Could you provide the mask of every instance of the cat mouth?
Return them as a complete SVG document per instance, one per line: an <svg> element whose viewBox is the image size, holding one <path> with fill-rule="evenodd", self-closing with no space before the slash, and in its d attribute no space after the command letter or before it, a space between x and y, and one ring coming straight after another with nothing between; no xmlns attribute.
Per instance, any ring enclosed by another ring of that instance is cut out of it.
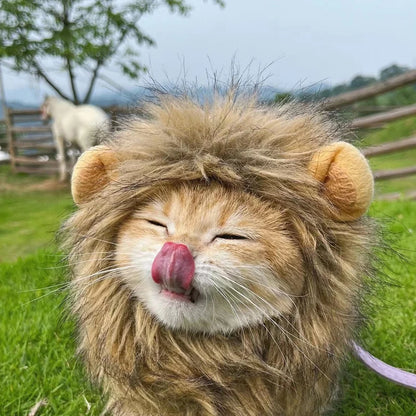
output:
<svg viewBox="0 0 416 416"><path fill-rule="evenodd" d="M177 287L169 287L165 285L161 285L161 289L160 294L170 299L178 300L178 301L195 303L198 299L201 293L195 288L191 286L185 291L184 289Z"/></svg>

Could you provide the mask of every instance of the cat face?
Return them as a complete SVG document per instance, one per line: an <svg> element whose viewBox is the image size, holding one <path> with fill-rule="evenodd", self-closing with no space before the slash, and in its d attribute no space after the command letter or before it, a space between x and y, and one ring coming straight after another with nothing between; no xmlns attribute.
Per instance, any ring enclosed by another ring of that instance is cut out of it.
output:
<svg viewBox="0 0 416 416"><path fill-rule="evenodd" d="M288 313L293 309L294 298L302 294L304 275L300 251L290 232L284 210L245 192L227 189L215 184L194 186L188 185L159 192L151 201L138 208L122 226L119 232L116 251L116 261L124 283L130 288L131 292L154 317L167 326L174 329L208 333L224 333Z"/></svg>

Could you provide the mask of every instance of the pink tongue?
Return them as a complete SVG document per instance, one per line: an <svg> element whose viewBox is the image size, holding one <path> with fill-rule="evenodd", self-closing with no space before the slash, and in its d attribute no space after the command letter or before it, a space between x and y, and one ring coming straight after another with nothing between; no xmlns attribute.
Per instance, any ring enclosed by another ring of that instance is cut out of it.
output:
<svg viewBox="0 0 416 416"><path fill-rule="evenodd" d="M153 261L151 273L154 281L159 284L163 283L168 289L178 289L186 291L190 288L193 278L195 270L195 265L193 257L186 245L170 242L166 242L163 246Z"/></svg>

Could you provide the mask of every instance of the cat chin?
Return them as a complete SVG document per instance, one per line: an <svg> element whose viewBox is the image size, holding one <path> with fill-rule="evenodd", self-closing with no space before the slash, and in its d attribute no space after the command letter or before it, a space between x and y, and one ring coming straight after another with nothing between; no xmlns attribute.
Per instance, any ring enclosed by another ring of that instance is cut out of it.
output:
<svg viewBox="0 0 416 416"><path fill-rule="evenodd" d="M167 297L158 291L151 290L147 292L145 297L141 296L140 303L162 324L171 329L189 332L211 334L229 334L241 328L247 327L260 324L268 318L266 315L248 310L244 310L237 314L236 310L231 310L228 303L219 299L212 299L202 296L194 303L173 298Z"/></svg>

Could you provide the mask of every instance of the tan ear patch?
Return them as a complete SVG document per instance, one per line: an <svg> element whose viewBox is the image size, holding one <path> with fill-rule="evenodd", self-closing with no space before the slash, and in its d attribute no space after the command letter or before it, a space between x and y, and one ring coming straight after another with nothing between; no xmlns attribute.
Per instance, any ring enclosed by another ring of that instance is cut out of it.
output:
<svg viewBox="0 0 416 416"><path fill-rule="evenodd" d="M116 179L116 169L118 162L115 152L107 146L95 146L82 154L74 167L71 180L71 190L74 201L78 205L88 201L92 196L98 192L112 180Z"/></svg>
<svg viewBox="0 0 416 416"><path fill-rule="evenodd" d="M332 204L336 208L334 214L337 219L343 221L347 221L356 219L363 215L367 210L372 200L373 196L374 183L372 174L367 161L361 153L353 146L344 142L337 142L325 147L320 150L313 156L308 168L310 172L318 181L322 182L324 195Z"/></svg>

